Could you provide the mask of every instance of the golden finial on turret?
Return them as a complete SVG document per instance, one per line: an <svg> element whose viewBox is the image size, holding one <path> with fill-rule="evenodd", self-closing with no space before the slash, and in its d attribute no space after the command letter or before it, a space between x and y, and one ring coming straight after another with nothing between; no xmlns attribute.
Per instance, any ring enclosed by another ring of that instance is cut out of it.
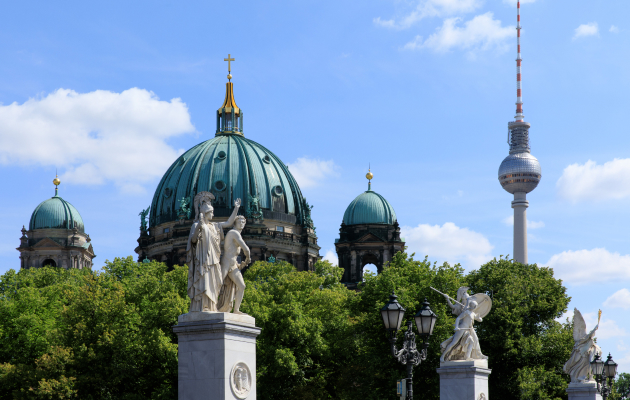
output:
<svg viewBox="0 0 630 400"><path fill-rule="evenodd" d="M371 173L371 169L369 167L368 172L366 175L366 179L368 179L368 191L371 191L371 179L372 179L374 175Z"/></svg>
<svg viewBox="0 0 630 400"><path fill-rule="evenodd" d="M235 61L235 59L231 57L231 54L228 54L228 58L226 58L223 60L228 62L228 73L227 77L229 81L230 80L232 79L231 70L231 61Z"/></svg>
<svg viewBox="0 0 630 400"><path fill-rule="evenodd" d="M55 196L59 195L58 194L58 185L59 185L61 181L59 179L57 173L56 176L53 180L53 184L55 185Z"/></svg>

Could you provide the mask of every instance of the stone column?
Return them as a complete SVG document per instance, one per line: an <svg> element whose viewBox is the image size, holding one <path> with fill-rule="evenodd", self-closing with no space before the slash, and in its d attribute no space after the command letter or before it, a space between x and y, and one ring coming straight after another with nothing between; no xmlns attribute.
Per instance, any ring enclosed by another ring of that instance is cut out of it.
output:
<svg viewBox="0 0 630 400"><path fill-rule="evenodd" d="M172 328L178 336L178 400L239 400L243 399L256 400L256 338L262 329L255 327L255 320L252 316L214 312L194 312L178 316L178 325Z"/></svg>
<svg viewBox="0 0 630 400"><path fill-rule="evenodd" d="M471 361L453 361L441 363L440 368L436 369L440 377L440 400L489 400L488 385L488 378L491 372L487 364L487 360L473 360Z"/></svg>
<svg viewBox="0 0 630 400"><path fill-rule="evenodd" d="M512 207L514 210L514 248L513 259L519 263L528 264L527 249L527 233L526 210L529 204L526 198L526 192L516 192L514 195L514 201L512 201Z"/></svg>
<svg viewBox="0 0 630 400"><path fill-rule="evenodd" d="M351 250L350 255L351 253L351 265L350 272L351 270L350 277L350 281L353 281L357 279L357 255L355 250Z"/></svg>
<svg viewBox="0 0 630 400"><path fill-rule="evenodd" d="M567 390L569 400L601 400L602 396L598 393L597 388L597 383L593 381L589 382L581 383L569 383Z"/></svg>

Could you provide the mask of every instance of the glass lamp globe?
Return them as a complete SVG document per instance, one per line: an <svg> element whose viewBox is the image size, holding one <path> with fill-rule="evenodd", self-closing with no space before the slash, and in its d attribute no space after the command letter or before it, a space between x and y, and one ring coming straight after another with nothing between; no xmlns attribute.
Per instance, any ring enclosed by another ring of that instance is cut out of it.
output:
<svg viewBox="0 0 630 400"><path fill-rule="evenodd" d="M590 362L593 375L598 377L602 375L604 367L604 362L603 362L598 354L596 354L593 360Z"/></svg>
<svg viewBox="0 0 630 400"><path fill-rule="evenodd" d="M392 292L389 300L381 310L381 314L385 328L389 332L395 332L399 330L405 314L405 309L399 304L397 300L397 296Z"/></svg>
<svg viewBox="0 0 630 400"><path fill-rule="evenodd" d="M612 358L612 357L609 352L609 356L608 356L606 361L604 364L604 373L606 377L610 378L614 378L616 374L617 364Z"/></svg>
<svg viewBox="0 0 630 400"><path fill-rule="evenodd" d="M437 315L430 309L430 304L425 297L422 307L414 317L418 331L421 337L426 338L432 335L435 324L437 319Z"/></svg>

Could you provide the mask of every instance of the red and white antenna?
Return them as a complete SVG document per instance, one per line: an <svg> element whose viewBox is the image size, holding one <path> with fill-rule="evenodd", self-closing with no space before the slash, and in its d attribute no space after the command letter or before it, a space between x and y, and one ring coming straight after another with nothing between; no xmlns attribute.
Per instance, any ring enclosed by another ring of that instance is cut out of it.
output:
<svg viewBox="0 0 630 400"><path fill-rule="evenodd" d="M517 65L517 92L516 113L515 120L518 122L524 122L524 117L522 107L523 102L522 99L521 74L521 63L522 61L520 43L520 33L521 29L520 20L520 0L517 3L517 43L518 53L516 61Z"/></svg>

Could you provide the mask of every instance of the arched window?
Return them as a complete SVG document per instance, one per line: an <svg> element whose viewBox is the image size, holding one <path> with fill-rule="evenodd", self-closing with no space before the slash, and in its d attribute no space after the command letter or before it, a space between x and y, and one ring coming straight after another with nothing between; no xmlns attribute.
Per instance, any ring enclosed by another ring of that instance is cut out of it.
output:
<svg viewBox="0 0 630 400"><path fill-rule="evenodd" d="M371 264L366 264L363 268L363 273L364 275L367 271L368 272L375 274L378 274L378 270L376 265L369 263Z"/></svg>
<svg viewBox="0 0 630 400"><path fill-rule="evenodd" d="M57 266L56 262L52 259L45 259L42 264L43 268L44 267L48 266L55 267Z"/></svg>

